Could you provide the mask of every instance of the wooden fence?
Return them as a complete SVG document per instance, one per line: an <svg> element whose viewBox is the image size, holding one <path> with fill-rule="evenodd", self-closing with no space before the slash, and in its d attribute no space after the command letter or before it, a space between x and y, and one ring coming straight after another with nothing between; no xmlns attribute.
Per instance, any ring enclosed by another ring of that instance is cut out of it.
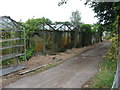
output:
<svg viewBox="0 0 120 90"><path fill-rule="evenodd" d="M78 48L94 44L94 43L98 43L99 42L101 37L99 33L95 33L83 31L80 31L80 28L76 27L78 28L75 28L71 30L70 29L68 30L62 30L64 29L60 30L62 29L57 30L53 29L55 30L48 30L46 29L37 31L31 34L31 44L34 44L35 48L34 51L35 49L35 53L45 53L43 54L50 52L55 52L60 51L58 52L65 51L67 49L74 48Z"/></svg>

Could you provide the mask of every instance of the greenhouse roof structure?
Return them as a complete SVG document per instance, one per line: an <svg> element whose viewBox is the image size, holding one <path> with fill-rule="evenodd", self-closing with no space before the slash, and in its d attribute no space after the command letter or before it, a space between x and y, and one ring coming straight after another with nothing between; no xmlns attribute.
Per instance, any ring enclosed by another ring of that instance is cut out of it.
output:
<svg viewBox="0 0 120 90"><path fill-rule="evenodd" d="M15 21L8 16L0 16L0 30L14 30L19 27L17 26L19 25L18 22Z"/></svg>

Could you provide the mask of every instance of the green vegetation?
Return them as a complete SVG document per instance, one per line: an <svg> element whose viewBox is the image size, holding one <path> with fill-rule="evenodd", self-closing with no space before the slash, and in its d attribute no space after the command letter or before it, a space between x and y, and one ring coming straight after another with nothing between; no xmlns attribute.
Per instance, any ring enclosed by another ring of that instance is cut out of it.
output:
<svg viewBox="0 0 120 90"><path fill-rule="evenodd" d="M15 59L9 59L1 62L2 64L2 68L6 67L11 66L11 65L16 63Z"/></svg>
<svg viewBox="0 0 120 90"><path fill-rule="evenodd" d="M22 29L25 28L26 34L26 46L27 50L26 51L26 56L28 60L31 56L35 55L34 54L34 49L35 47L33 43L32 45L31 38L32 33L37 32L39 33L41 29L42 31L43 29L44 22L45 23L52 24L52 21L50 19L46 18L42 17L44 18L40 18L34 19L35 18L29 19L24 23L21 22L19 23L23 24L24 28L23 26ZM25 56L21 56L21 59L25 58L23 57Z"/></svg>
<svg viewBox="0 0 120 90"><path fill-rule="evenodd" d="M91 26L88 24L81 24L80 26L81 30L80 28L81 31L86 31L91 32Z"/></svg>
<svg viewBox="0 0 120 90"><path fill-rule="evenodd" d="M71 25L71 22L67 21L63 22L59 21L57 21L53 24L60 24Z"/></svg>
<svg viewBox="0 0 120 90"><path fill-rule="evenodd" d="M101 63L100 70L93 79L91 85L90 83L90 87L95 88L111 88L112 87L113 79L114 81L114 76L116 69L116 61L105 60Z"/></svg>
<svg viewBox="0 0 120 90"><path fill-rule="evenodd" d="M113 31L119 34L120 37L120 11L119 13L120 9L120 2L87 2L88 6L89 4L92 9L93 7L93 11L97 14L96 16L99 20L99 22L98 22L100 25L100 31L103 32L104 31L113 32ZM120 38L119 36L119 40L120 42Z"/></svg>
<svg viewBox="0 0 120 90"><path fill-rule="evenodd" d="M36 33L41 33L40 30L43 30L43 27L45 23L50 24L52 24L52 21L49 19L42 17L44 18L40 18L34 19L36 18L28 19L25 23L19 22L24 26L26 33L26 48L27 46L26 55L28 60L31 56L35 55L34 54L34 50L35 46L32 42L31 40L31 36L32 34L38 32ZM73 12L72 11L71 22L65 21L67 22L55 22L55 24L61 24L72 25L73 23L74 26L78 25L81 27L82 29L83 32L84 30L88 32L89 31L91 31L91 25L87 24L82 24L81 23L81 20L80 13L77 11ZM49 43L46 39L46 44L48 44ZM21 59L25 58L23 57L25 56L21 56ZM57 41L56 39L55 43ZM56 34L58 37L57 33ZM81 24L82 25L81 26L80 25ZM90 37L89 39L91 39ZM42 38L43 40L43 37Z"/></svg>
<svg viewBox="0 0 120 90"><path fill-rule="evenodd" d="M111 44L108 52L106 56L100 66L100 70L95 77L94 77L90 86L93 87L101 88L102 87L111 87L113 82L114 76L114 75L116 71L118 56L118 40L120 43L120 37L118 39L118 36L120 36L120 12L119 13L120 7L120 2L89 2L89 4L93 9L94 12L98 14L95 16L99 18L99 22L98 22L100 25L98 30L102 32L104 31L108 31L110 35L110 36L111 37L107 36L108 39L111 38L112 44ZM113 34L114 33L116 34Z"/></svg>
<svg viewBox="0 0 120 90"><path fill-rule="evenodd" d="M96 88L111 88L113 83L115 73L116 73L117 66L118 54L118 47L117 36L115 33L116 37L115 35L111 40L112 42L109 48L109 51L108 51L106 56L105 56L103 61L101 62L99 72L95 75L96 76L92 78L94 79L92 79L89 87Z"/></svg>
<svg viewBox="0 0 120 90"><path fill-rule="evenodd" d="M32 38L31 38L34 33L38 35L41 39L39 42L41 42L41 44L40 46L39 44L39 49L41 45L43 50L43 46L46 50L57 51L63 51L67 49L68 48L72 48L74 43L75 43L74 47L79 47L89 45L91 44L92 34L90 33L91 32L87 33L88 31L92 31L91 29L91 25L87 24L81 24L81 20L80 13L78 11L72 12L71 21L72 22L65 21L67 22L58 22L52 23L52 21L50 19L46 18L35 18L29 19L25 22L18 22L19 24L17 29L21 29L19 30L25 29L26 33L26 56L27 60L34 55L35 55L36 51L36 45L38 50L38 46L34 43L32 42ZM62 32L58 33L57 32L51 33L47 32L45 35L43 31L44 30L43 26L46 24L61 24L70 25L68 26L70 29L70 26L74 25L76 31L80 30L80 28L79 30L80 26L82 31L87 31L83 34L79 34L78 32L73 33L75 32L64 33L64 35ZM8 33L2 33L4 38L15 38L13 37L17 36L17 38L21 37L25 37L24 36L23 32L20 32L19 35L15 35L19 33L17 33L11 32L13 33L6 32ZM12 59L8 59L10 60L3 61L2 64L4 66L8 66L15 63L14 61L16 60ZM17 49L15 48L10 48L12 49L8 49L2 50L2 55L4 55L8 53L12 53ZM2 42L2 46L4 47L11 44L16 44L16 41L12 41L8 43L4 42L3 44ZM20 56L20 58L19 58L21 62L24 60L24 56ZM19 51L22 52L23 52L23 48L19 48ZM22 44L25 43L22 41L17 43ZM97 35L95 36L98 37L98 33L95 31ZM78 25L79 27L75 27ZM96 38L96 42L98 41ZM46 38L46 39L43 38L47 37ZM81 42L80 40L81 38ZM46 43L46 47L45 45ZM53 35L54 34L56 35ZM56 50L55 49L56 47Z"/></svg>
<svg viewBox="0 0 120 90"><path fill-rule="evenodd" d="M77 10L75 11L73 11L71 17L70 16L71 24L75 26L80 26L78 25L82 24L81 19L81 13Z"/></svg>

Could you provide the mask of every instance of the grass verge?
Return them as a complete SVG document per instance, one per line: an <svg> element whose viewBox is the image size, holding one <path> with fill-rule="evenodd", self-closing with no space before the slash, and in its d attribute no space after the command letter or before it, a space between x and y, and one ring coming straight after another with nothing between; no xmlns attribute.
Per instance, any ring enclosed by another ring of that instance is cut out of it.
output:
<svg viewBox="0 0 120 90"><path fill-rule="evenodd" d="M91 81L89 87L92 88L111 88L114 78L114 77L116 70L117 65L117 61L113 60L115 61L108 60L106 59L102 61L100 67L99 71L92 80L92 83Z"/></svg>
<svg viewBox="0 0 120 90"><path fill-rule="evenodd" d="M114 38L110 41L112 41L112 44L110 46L106 56L104 58L100 65L100 67L98 73L88 82L87 87L92 88L111 88L113 83L114 78L116 71L117 67L118 53L118 45L117 38ZM86 87L86 86L87 85L83 86Z"/></svg>

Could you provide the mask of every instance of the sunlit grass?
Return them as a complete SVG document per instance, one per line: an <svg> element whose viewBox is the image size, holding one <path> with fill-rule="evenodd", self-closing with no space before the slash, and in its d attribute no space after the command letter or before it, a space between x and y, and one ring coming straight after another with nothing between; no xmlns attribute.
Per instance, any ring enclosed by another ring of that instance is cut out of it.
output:
<svg viewBox="0 0 120 90"><path fill-rule="evenodd" d="M111 88L113 83L114 78L116 71L117 67L118 53L118 46L117 37L113 37L113 38L109 40L113 42L112 43L110 46L106 56L105 56L103 61L101 62L99 71L98 72L95 76L96 77L93 77L89 86L89 87L96 88Z"/></svg>
<svg viewBox="0 0 120 90"><path fill-rule="evenodd" d="M99 71L93 79L91 85L90 83L90 87L95 88L111 88L114 78L114 77L116 70L117 65L117 61L105 60L103 62L102 60Z"/></svg>

